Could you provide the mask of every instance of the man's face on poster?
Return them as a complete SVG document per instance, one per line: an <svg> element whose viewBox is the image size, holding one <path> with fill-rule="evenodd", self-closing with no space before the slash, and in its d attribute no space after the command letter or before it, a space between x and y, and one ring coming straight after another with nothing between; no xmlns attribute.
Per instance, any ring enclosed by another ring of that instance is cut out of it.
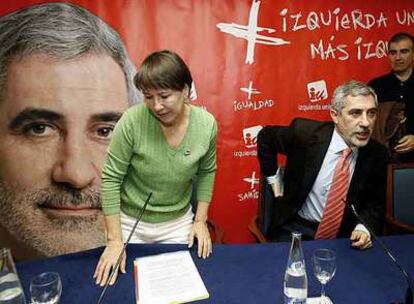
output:
<svg viewBox="0 0 414 304"><path fill-rule="evenodd" d="M104 228L100 197L101 171L114 125L128 106L126 82L122 70L113 59L106 55L98 55L90 54L71 61L58 61L42 55L32 55L9 63L6 84L0 104L0 241L6 235L12 242L11 247L21 248L22 253L13 253L22 259L32 256L49 256L93 248L104 244Z"/></svg>

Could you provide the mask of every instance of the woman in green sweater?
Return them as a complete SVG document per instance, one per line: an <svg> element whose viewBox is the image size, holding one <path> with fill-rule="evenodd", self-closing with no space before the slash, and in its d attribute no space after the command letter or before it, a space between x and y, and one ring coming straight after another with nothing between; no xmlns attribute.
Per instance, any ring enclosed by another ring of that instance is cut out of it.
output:
<svg viewBox="0 0 414 304"><path fill-rule="evenodd" d="M141 243L159 242L168 243L187 243L191 247L196 237L198 241L198 256L205 258L211 254L212 246L207 224L209 203L212 195L216 166L216 144L217 126L214 117L206 111L189 103L189 98L192 81L191 73L182 59L175 53L168 51L159 51L151 54L144 60L138 73L135 77L135 84L144 96L144 102L129 109L122 117L115 127L102 175L102 188L103 210L107 231L107 245L100 259L94 275L97 284L105 285L111 270L114 266L126 240L148 195L152 192L152 197L130 242ZM192 212L190 202L195 177L198 204L195 216ZM121 272L125 272L125 264L126 258L124 253L120 266ZM117 275L115 274L110 284L114 283Z"/></svg>

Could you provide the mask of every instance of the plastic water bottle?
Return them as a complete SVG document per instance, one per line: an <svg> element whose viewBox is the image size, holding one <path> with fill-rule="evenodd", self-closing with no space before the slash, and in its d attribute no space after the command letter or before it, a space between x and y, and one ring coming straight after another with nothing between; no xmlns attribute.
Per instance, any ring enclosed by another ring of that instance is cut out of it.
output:
<svg viewBox="0 0 414 304"><path fill-rule="evenodd" d="M25 304L25 299L24 294L19 281L18 277L15 273L7 271L0 271L0 304Z"/></svg>
<svg viewBox="0 0 414 304"><path fill-rule="evenodd" d="M9 248L0 248L0 304L25 304L25 298L24 293L19 280L16 269L11 252Z"/></svg>
<svg viewBox="0 0 414 304"><path fill-rule="evenodd" d="M292 232L292 241L288 261L286 270L284 278L284 304L306 304L307 294L307 286L308 288L306 269L302 245L301 240L301 233L297 232Z"/></svg>

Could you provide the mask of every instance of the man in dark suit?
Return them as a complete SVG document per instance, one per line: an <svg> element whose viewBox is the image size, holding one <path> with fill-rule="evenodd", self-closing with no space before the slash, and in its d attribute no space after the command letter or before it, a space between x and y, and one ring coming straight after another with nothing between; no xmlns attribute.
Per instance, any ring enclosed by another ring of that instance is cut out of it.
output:
<svg viewBox="0 0 414 304"><path fill-rule="evenodd" d="M305 239L341 237L350 237L353 246L362 249L372 246L370 233L344 205L352 202L367 225L376 232L382 231L385 198L387 153L385 147L370 139L377 114L377 102L375 92L366 84L355 81L350 81L338 87L334 93L330 113L333 122L322 122L297 118L288 126L268 126L262 129L258 136L258 155L262 173L272 185L275 195L274 215L272 225L276 238L283 240L290 236L290 231L300 231ZM329 236L320 235L321 223L327 220L328 200L335 201L330 204L338 207L340 211L335 211L340 217L335 231ZM348 166L345 170L347 178L342 188L343 196L329 192L338 190L339 185L332 186L337 182L336 171L340 161L345 162L343 154L345 150L349 151L346 160ZM284 185L283 194L279 192L277 157L278 153L286 155L286 166L284 172Z"/></svg>

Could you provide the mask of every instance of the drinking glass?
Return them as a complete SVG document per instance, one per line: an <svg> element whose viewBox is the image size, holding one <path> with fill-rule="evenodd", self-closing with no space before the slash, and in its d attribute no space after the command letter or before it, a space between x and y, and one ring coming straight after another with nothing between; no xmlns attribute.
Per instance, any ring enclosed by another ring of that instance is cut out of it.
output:
<svg viewBox="0 0 414 304"><path fill-rule="evenodd" d="M61 280L59 274L55 272L45 272L35 276L31 279L30 284L31 304L57 304L59 303L62 290Z"/></svg>
<svg viewBox="0 0 414 304"><path fill-rule="evenodd" d="M329 249L318 249L313 252L312 259L313 270L316 277L321 284L321 299L320 303L324 304L327 303L332 303L326 299L326 295L325 288L327 283L331 280L334 275L336 271L336 256L334 251Z"/></svg>
<svg viewBox="0 0 414 304"><path fill-rule="evenodd" d="M1 248L0 251L0 304L25 304L25 298L23 290L19 279L17 273L11 252L9 248Z"/></svg>

